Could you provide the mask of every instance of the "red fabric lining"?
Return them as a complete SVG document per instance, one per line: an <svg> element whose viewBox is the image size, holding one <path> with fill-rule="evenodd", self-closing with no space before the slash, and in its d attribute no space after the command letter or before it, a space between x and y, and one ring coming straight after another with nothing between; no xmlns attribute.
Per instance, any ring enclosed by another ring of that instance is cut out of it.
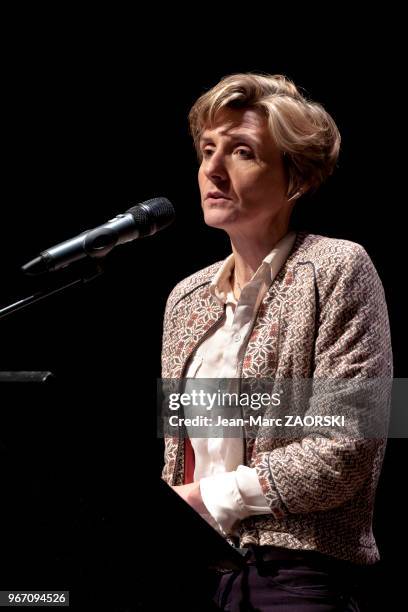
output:
<svg viewBox="0 0 408 612"><path fill-rule="evenodd" d="M194 451L189 438L185 438L184 442L185 446L184 469L184 484L188 484L194 481L195 457Z"/></svg>

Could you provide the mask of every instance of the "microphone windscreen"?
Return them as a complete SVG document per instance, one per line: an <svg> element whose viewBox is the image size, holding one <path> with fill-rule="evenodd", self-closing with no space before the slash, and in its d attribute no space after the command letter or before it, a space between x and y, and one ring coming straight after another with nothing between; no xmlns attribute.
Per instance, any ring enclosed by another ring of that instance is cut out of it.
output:
<svg viewBox="0 0 408 612"><path fill-rule="evenodd" d="M172 223L175 217L175 211L173 206L167 198L161 197L148 200L130 208L126 212L131 214L135 220L140 232L140 236L152 235Z"/></svg>

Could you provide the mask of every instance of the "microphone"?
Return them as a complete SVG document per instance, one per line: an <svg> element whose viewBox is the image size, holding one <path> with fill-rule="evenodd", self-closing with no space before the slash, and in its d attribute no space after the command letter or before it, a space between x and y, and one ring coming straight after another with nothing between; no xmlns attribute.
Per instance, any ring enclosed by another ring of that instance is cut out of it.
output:
<svg viewBox="0 0 408 612"><path fill-rule="evenodd" d="M74 262L86 257L97 258L104 258L115 246L140 238L152 235L171 224L175 217L175 211L170 201L163 197L159 197L148 200L132 207L124 213L93 229L87 230L75 237L41 252L39 256L22 266L22 271L29 275L35 275L64 268Z"/></svg>

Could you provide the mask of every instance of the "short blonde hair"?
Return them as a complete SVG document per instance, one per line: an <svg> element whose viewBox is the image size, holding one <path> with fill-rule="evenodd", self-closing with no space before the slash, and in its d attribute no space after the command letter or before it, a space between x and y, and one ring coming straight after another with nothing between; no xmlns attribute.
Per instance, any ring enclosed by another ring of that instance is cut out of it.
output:
<svg viewBox="0 0 408 612"><path fill-rule="evenodd" d="M271 134L282 153L288 177L288 188L287 197L291 197L299 192L304 192L310 189L315 190L334 170L339 152L341 137L338 129L333 119L320 104L306 99L298 90L294 83L282 75L266 75L250 73L228 75L195 102L189 114L190 129L199 158L201 158L199 142L202 133L205 128L214 124L218 112L225 107L236 108L250 108L259 111L267 117Z"/></svg>

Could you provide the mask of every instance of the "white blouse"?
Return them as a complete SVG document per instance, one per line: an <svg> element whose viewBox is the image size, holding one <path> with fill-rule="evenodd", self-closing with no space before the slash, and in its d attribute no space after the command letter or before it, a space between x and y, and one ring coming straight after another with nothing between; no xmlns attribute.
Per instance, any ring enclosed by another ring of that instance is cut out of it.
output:
<svg viewBox="0 0 408 612"><path fill-rule="evenodd" d="M293 246L296 236L295 232L289 232L264 259L249 283L243 288L238 303L234 296L230 280L234 267L234 254L228 257L211 282L210 289L213 294L225 307L226 318L222 325L199 346L190 359L185 378L238 378L239 368L259 306L264 296L285 262ZM190 438L195 455L194 481L200 481L200 488L203 501L210 514L204 518L224 535L234 532L234 524L249 516L271 512L262 491L255 469L243 465L243 438Z"/></svg>

